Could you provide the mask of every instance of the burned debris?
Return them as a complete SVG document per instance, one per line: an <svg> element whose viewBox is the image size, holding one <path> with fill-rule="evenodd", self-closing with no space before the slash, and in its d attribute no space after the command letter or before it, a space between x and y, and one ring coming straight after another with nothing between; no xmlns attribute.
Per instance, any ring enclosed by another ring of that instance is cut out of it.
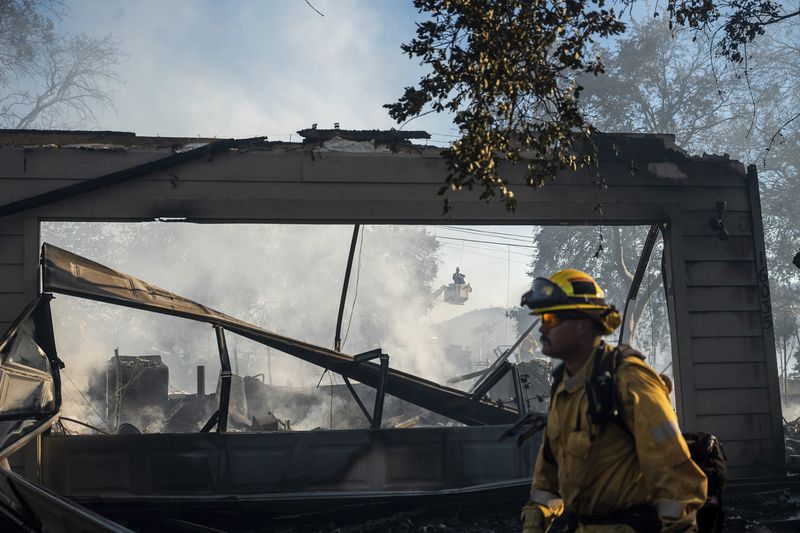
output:
<svg viewBox="0 0 800 533"><path fill-rule="evenodd" d="M138 433L188 433L201 431L217 410L219 403L219 387L210 393L205 390L205 366L197 366L197 392L189 393L174 389L170 394L169 369L160 355L133 356L116 354L91 378L87 396L105 415L103 422L107 432L118 433L134 431ZM228 432L245 432L291 431L293 422L308 419L313 411L326 410L333 397L337 399L335 410L331 404L331 422L316 429L331 429L335 426L341 428L364 428L364 419L354 398L345 385L322 385L310 391L288 386L277 386L264 382L264 376L240 376L233 374L231 378L229 406ZM386 399L382 427L446 426L455 424L451 420L389 395ZM376 389L358 383L351 385L359 397L367 404L374 403L376 394Z"/></svg>
<svg viewBox="0 0 800 533"><path fill-rule="evenodd" d="M331 129L318 129L315 124L314 127L301 130L297 132L304 140L305 143L319 143L335 139L339 139L360 142L372 142L380 144L391 144L401 142L407 143L411 140L422 139L430 139L430 134L424 131L412 131L389 129L391 130L345 130L337 128Z"/></svg>
<svg viewBox="0 0 800 533"><path fill-rule="evenodd" d="M152 427L161 421L170 410L169 399L169 369L162 361L160 355L133 356L121 355L117 351L104 367L91 377L87 395L98 405L104 406L105 422L107 427L115 431L123 424L130 424L146 432L158 431L161 427Z"/></svg>

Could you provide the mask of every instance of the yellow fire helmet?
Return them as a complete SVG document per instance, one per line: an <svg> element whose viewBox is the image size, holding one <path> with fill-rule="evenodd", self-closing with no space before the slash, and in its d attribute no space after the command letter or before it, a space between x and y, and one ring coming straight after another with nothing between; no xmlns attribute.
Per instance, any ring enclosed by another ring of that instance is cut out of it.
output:
<svg viewBox="0 0 800 533"><path fill-rule="evenodd" d="M521 305L531 307L531 315L538 315L549 312L578 312L584 314L600 323L608 334L612 333L621 323L621 318L615 307L607 303L603 291L593 278L584 272L573 269L565 269L554 274L549 278L538 277L534 279L531 290L522 296Z"/></svg>

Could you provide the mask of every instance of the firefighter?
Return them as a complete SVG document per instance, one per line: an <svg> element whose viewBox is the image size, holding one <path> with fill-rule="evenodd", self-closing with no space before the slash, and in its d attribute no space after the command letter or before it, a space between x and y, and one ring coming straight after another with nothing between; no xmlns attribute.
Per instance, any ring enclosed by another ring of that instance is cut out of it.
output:
<svg viewBox="0 0 800 533"><path fill-rule="evenodd" d="M601 340L619 327L621 319L617 310L606 302L604 293L592 277L578 270L562 270L548 278L536 278L530 291L523 296L522 302L541 318L540 332L543 354L562 361L561 370L554 371L554 384L547 424L536 460L530 499L522 511L523 533L545 532L556 521L553 530L583 532L696 531L696 512L706 500L706 477L692 460L669 400L667 389L657 373L645 363L641 354L622 344L618 350ZM605 393L599 384L608 384L609 380L598 379L599 370L614 361L618 362L614 367L611 394ZM615 402L618 409L610 411L608 404ZM609 416L602 420L600 412Z"/></svg>
<svg viewBox="0 0 800 533"><path fill-rule="evenodd" d="M462 285L466 283L465 280L465 276L464 274L460 272L460 268L456 267L455 273L452 276L453 282L457 285Z"/></svg>

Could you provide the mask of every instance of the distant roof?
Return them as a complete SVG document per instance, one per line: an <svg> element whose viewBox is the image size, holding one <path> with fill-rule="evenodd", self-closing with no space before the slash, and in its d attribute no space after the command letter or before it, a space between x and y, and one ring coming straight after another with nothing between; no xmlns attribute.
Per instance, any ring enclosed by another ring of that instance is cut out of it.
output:
<svg viewBox="0 0 800 533"><path fill-rule="evenodd" d="M218 139L195 137L141 137L131 132L103 131L45 130L0 129L0 146L18 146L22 145L31 146L54 145L58 146L73 145L109 145L166 147L183 146L189 144L206 144Z"/></svg>
<svg viewBox="0 0 800 533"><path fill-rule="evenodd" d="M139 136L131 132L101 131L0 129L0 147L34 147L73 148L103 150L123 150L134 147L141 148L171 149L178 152L213 143L223 139L208 137L181 137ZM277 147L305 150L313 150L349 152L395 152L414 148L409 139L429 139L430 135L423 131L376 130L348 130L332 129L326 130L313 128L298 131L303 138L303 143L277 141L263 142L260 147L251 145L250 149L273 149Z"/></svg>
<svg viewBox="0 0 800 533"><path fill-rule="evenodd" d="M296 132L305 139L305 142L316 142L330 140L337 138L341 139L361 142L366 141L373 141L377 143L395 143L399 141L406 141L410 139L430 139L430 134L424 131L404 131L392 129L390 130L352 130L307 128Z"/></svg>

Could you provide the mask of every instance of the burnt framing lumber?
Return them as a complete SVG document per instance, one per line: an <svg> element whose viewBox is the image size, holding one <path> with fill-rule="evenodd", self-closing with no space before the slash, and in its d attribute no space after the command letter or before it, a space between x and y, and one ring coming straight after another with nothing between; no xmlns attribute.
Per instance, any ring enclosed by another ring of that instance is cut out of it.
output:
<svg viewBox="0 0 800 533"><path fill-rule="evenodd" d="M373 141L377 143L396 143L402 141L408 141L414 139L430 139L430 134L424 131L404 131L392 129L390 130L357 130L323 129L311 128L297 131L306 143L321 142L327 141L336 138L358 142L366 142Z"/></svg>
<svg viewBox="0 0 800 533"><path fill-rule="evenodd" d="M40 207L135 178L163 170L194 160L210 156L221 151L266 143L267 137L256 137L245 139L224 139L184 152L176 153L156 160L77 183L30 197L8 203L0 206L0 218Z"/></svg>
<svg viewBox="0 0 800 533"><path fill-rule="evenodd" d="M342 292L337 316L336 331L335 335L334 348L337 352L341 351L341 332L344 309L345 305L354 256L359 233L360 225L354 225L343 284Z"/></svg>
<svg viewBox="0 0 800 533"><path fill-rule="evenodd" d="M359 407L365 416L370 425L371 429L380 429L382 421L383 408L385 400L386 388L386 380L388 375L389 365L389 355L381 352L383 351L379 348L353 356L353 364L359 364L379 357L380 365L380 374L376 388L376 396L372 415L370 415L358 394L352 385L348 377L343 376L345 384Z"/></svg>
<svg viewBox="0 0 800 533"><path fill-rule="evenodd" d="M219 414L217 424L217 433L226 432L230 400L230 394L232 374L230 359L224 332L224 330L221 325L215 324L214 329L216 337L221 366L220 383Z"/></svg>
<svg viewBox="0 0 800 533"><path fill-rule="evenodd" d="M389 394L467 425L485 425L513 423L518 417L518 411L510 406L500 405L474 398L468 394L404 372L389 368L387 355L379 353L380 365L364 360L375 355L373 350L358 359L335 351L279 335L219 312L77 255L45 243L42 248L42 286L44 291L60 293L205 322L273 348L374 388L378 391L372 424L379 423L383 411L382 395ZM224 346L220 345L221 360Z"/></svg>
<svg viewBox="0 0 800 533"><path fill-rule="evenodd" d="M351 394L354 400L364 415L371 427L373 426L373 418L370 414L357 392L352 385L349 379L345 376L343 376L343 380L347 388Z"/></svg>

